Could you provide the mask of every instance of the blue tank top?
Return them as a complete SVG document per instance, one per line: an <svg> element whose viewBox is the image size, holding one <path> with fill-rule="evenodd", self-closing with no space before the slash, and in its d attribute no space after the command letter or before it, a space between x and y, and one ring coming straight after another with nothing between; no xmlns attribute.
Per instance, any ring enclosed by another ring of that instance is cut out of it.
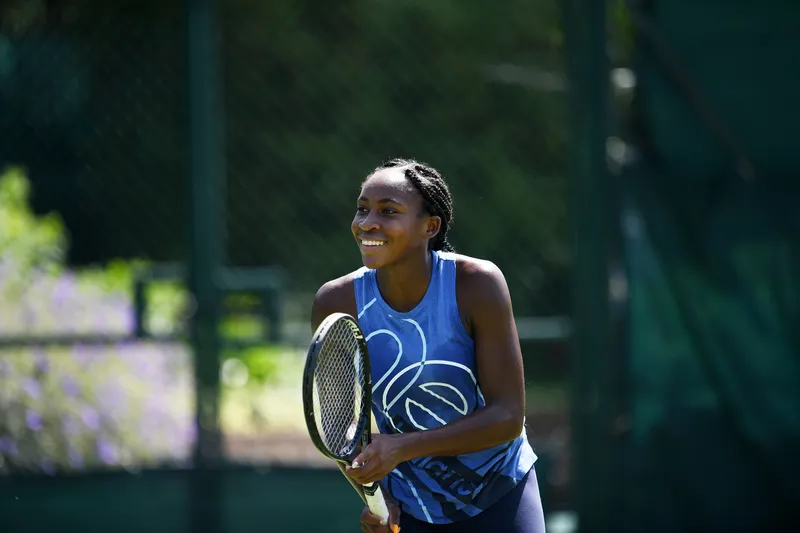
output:
<svg viewBox="0 0 800 533"><path fill-rule="evenodd" d="M372 365L373 397L372 409L381 433L403 433L436 428L462 417L485 405L477 379L474 344L461 322L456 299L456 254L433 251L433 272L426 294L416 308L408 312L398 312L387 305L378 290L375 271L364 267L354 273L354 283L359 323L366 336ZM401 510L420 520L432 523L450 523L477 515L512 489L530 470L536 459L523 428L521 435L512 441L478 452L456 456L428 457L401 463L384 481L384 486L400 504Z"/></svg>

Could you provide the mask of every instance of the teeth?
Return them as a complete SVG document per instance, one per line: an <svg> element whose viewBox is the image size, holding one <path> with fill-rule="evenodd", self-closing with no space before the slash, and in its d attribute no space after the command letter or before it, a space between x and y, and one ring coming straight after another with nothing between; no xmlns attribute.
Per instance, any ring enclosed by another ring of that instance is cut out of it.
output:
<svg viewBox="0 0 800 533"><path fill-rule="evenodd" d="M362 244L365 246L380 246L384 244L384 242L382 241L376 241L362 240Z"/></svg>

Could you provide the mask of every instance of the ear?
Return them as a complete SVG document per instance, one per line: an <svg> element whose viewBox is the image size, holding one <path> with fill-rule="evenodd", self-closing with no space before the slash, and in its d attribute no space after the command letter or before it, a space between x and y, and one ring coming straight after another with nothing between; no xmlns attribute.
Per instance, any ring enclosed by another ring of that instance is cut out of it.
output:
<svg viewBox="0 0 800 533"><path fill-rule="evenodd" d="M439 232L441 228L441 217L437 216L430 216L427 221L425 234L428 239L433 239Z"/></svg>

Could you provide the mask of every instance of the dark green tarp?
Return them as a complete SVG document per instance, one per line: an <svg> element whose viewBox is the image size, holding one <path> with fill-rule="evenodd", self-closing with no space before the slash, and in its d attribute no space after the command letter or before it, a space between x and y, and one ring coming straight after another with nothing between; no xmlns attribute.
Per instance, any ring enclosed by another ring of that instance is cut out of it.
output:
<svg viewBox="0 0 800 533"><path fill-rule="evenodd" d="M637 90L630 136L639 158L621 176L623 212L621 220L630 291L627 331L631 430L623 458L626 482L623 501L626 531L787 532L800 525L800 331L800 241L800 104L800 74L796 68L800 50L800 11L796 2L699 2L683 0L654 2L633 11L637 29Z"/></svg>

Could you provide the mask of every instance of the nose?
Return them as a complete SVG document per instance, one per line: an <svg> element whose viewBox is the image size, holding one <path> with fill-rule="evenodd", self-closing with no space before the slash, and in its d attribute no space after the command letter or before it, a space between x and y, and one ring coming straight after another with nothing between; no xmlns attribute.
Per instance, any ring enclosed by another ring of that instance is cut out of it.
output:
<svg viewBox="0 0 800 533"><path fill-rule="evenodd" d="M362 216L358 222L358 226L361 231L366 232L374 230L379 229L380 226L374 211L370 211L366 216Z"/></svg>

